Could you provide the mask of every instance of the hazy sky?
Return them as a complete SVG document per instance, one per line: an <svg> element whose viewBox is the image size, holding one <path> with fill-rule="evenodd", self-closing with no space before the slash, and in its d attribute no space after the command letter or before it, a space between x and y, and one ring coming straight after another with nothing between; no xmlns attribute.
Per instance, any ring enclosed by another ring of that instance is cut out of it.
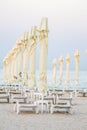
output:
<svg viewBox="0 0 87 130"><path fill-rule="evenodd" d="M49 25L49 46L48 61L48 65L53 66L51 65L53 57L59 58L61 54L65 57L67 53L69 53L71 57L71 68L75 69L74 68L74 50L79 49L81 56L80 64L80 68L83 69L87 70L87 53L86 55L85 51L87 48L87 0L0 0L0 64L2 64L2 60L11 49L16 41L25 31L29 31L32 25L34 25L38 26L42 17L48 17Z"/></svg>

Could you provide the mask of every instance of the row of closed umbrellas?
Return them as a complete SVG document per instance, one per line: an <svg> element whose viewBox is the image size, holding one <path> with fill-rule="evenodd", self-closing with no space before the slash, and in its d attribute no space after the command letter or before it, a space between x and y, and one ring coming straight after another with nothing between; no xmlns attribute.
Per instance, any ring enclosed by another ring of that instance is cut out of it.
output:
<svg viewBox="0 0 87 130"><path fill-rule="evenodd" d="M75 60L75 85L78 85L79 83L79 68L80 58L80 54L78 50L76 50L74 54ZM65 81L65 85L68 86L70 85L70 56L71 55L67 54L66 59L66 72ZM62 55L59 59L59 85L62 85L63 75L63 73L64 59ZM52 82L53 86L57 85L56 84L57 72L57 60L56 57L53 61L53 67Z"/></svg>

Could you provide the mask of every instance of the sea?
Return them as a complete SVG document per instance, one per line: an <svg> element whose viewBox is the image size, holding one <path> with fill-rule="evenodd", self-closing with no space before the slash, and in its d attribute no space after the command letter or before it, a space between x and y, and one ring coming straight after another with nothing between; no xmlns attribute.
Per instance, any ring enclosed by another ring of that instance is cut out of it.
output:
<svg viewBox="0 0 87 130"><path fill-rule="evenodd" d="M75 86L75 82L74 84L75 78L75 71L70 71L70 85L68 87L72 89L76 87L77 88L80 89L87 89L87 71L79 71L79 85L77 86ZM63 75L63 79L61 87L58 83L59 81L58 77L59 79L59 72L57 72L56 84L54 87L52 84L52 70L47 70L47 84L48 88L55 88L53 87L58 88L62 88L66 87L65 84L65 74L66 76L65 72L66 73L64 70ZM4 83L3 76L3 69L0 69L0 85L1 87ZM37 87L39 83L39 72L37 69L36 74L36 75Z"/></svg>

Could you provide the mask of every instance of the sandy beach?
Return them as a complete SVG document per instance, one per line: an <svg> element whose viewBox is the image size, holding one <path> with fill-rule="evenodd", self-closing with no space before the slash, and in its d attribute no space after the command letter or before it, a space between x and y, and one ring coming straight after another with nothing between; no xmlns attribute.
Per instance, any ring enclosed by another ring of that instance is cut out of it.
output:
<svg viewBox="0 0 87 130"><path fill-rule="evenodd" d="M87 130L87 0L24 0L1 0L0 3L0 39L0 130ZM6 99L6 102L2 101Z"/></svg>
<svg viewBox="0 0 87 130"><path fill-rule="evenodd" d="M14 104L6 103L0 103L0 130L87 130L87 97L76 97L78 98L74 98L72 102L73 106L72 104L71 114L61 113L56 113L52 114L46 113L41 114L36 114L28 112L22 112L19 114L18 114L13 110L14 106Z"/></svg>

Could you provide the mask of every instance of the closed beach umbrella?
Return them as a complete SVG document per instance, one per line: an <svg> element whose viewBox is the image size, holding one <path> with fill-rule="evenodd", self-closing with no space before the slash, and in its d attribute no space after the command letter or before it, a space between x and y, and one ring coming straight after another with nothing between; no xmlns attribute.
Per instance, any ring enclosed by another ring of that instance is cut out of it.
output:
<svg viewBox="0 0 87 130"><path fill-rule="evenodd" d="M17 58L18 62L17 66L18 68L18 72L17 76L18 78L18 82L21 82L22 78L23 64L23 44L21 40L22 39L18 40L17 44L18 50L18 60Z"/></svg>
<svg viewBox="0 0 87 130"><path fill-rule="evenodd" d="M10 78L9 76L10 79L10 85L12 81L12 50L10 53L10 60L9 58L10 64L9 62L10 66L10 73L9 71L10 75L9 74Z"/></svg>
<svg viewBox="0 0 87 130"><path fill-rule="evenodd" d="M17 59L17 49L19 48L16 47L14 48L13 49L14 53L13 58L13 63L14 61L13 65L14 63L13 68L13 78L15 83L17 83L17 62L18 64Z"/></svg>
<svg viewBox="0 0 87 130"><path fill-rule="evenodd" d="M23 85L26 85L27 87L28 83L28 67L29 57L28 48L27 50L28 44L28 33L24 33L23 46L24 44L23 49L24 47L23 56L23 81L22 79L23 83L22 81Z"/></svg>
<svg viewBox="0 0 87 130"><path fill-rule="evenodd" d="M40 76L39 81L39 85L38 90L41 92L45 92L47 89L47 80L46 82L47 78L47 62L48 48L48 19L46 18L42 18L39 31L40 35L39 40L40 38L40 59L39 66L40 74L39 78Z"/></svg>
<svg viewBox="0 0 87 130"><path fill-rule="evenodd" d="M10 83L11 79L11 72L10 74L11 70L11 57L10 53L8 53L5 59L5 63L4 61L5 66L3 67L5 67L4 70L5 78L7 83Z"/></svg>
<svg viewBox="0 0 87 130"><path fill-rule="evenodd" d="M5 57L3 60L3 79L5 83L6 81L6 66Z"/></svg>
<svg viewBox="0 0 87 130"><path fill-rule="evenodd" d="M7 65L7 58L5 57L3 61L3 68L4 78L4 82L7 83L7 77L8 79L7 72L7 68L8 70Z"/></svg>
<svg viewBox="0 0 87 130"><path fill-rule="evenodd" d="M13 81L13 66L14 62L13 61L13 57L14 53L12 49L10 53L10 83L14 82Z"/></svg>
<svg viewBox="0 0 87 130"><path fill-rule="evenodd" d="M6 82L9 83L9 73L10 69L9 62L9 58L7 54L6 61Z"/></svg>
<svg viewBox="0 0 87 130"><path fill-rule="evenodd" d="M57 71L57 61L56 57L53 61L53 68L52 81L52 85L55 86L56 85L56 81Z"/></svg>
<svg viewBox="0 0 87 130"><path fill-rule="evenodd" d="M59 62L59 85L63 84L62 83L63 73L63 66L64 58L61 56L60 55Z"/></svg>
<svg viewBox="0 0 87 130"><path fill-rule="evenodd" d="M9 67L8 72L8 82L10 85L11 81L11 52L9 52L8 59L8 69Z"/></svg>
<svg viewBox="0 0 87 130"><path fill-rule="evenodd" d="M75 57L75 85L78 85L79 83L79 79L78 81L79 77L79 66L80 58L80 54L78 50L76 50L74 55Z"/></svg>
<svg viewBox="0 0 87 130"><path fill-rule="evenodd" d="M28 84L31 89L33 89L36 85L36 73L35 75L36 67L36 37L37 39L36 34L36 26L32 26L31 28L29 40L29 46L28 44L29 48L29 64L30 62L29 67L29 77Z"/></svg>
<svg viewBox="0 0 87 130"><path fill-rule="evenodd" d="M67 54L66 59L66 76L65 85L68 86L70 85L70 56L71 55Z"/></svg>

